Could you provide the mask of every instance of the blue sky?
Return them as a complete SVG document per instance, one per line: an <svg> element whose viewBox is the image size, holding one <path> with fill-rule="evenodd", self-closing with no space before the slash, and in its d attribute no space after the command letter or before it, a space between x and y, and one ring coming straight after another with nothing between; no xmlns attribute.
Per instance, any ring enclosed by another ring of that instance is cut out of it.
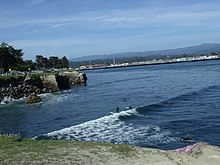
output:
<svg viewBox="0 0 220 165"><path fill-rule="evenodd" d="M24 53L24 59L35 59L36 54L41 54L47 57L54 55L61 57L65 55L70 58L96 54L107 54L123 52L157 50L175 48L200 44L205 43L220 43L220 1L216 0L128 0L10 0L4 1L0 1L0 42L7 42L17 48L23 49Z"/></svg>

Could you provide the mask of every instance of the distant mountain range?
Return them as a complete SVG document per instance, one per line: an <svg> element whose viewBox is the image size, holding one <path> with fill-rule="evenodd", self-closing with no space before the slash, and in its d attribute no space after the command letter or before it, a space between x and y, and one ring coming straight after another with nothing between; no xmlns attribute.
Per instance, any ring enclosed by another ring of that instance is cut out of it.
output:
<svg viewBox="0 0 220 165"><path fill-rule="evenodd" d="M93 55L76 58L70 59L70 61L85 61L101 59L109 59L126 58L138 56L140 57L142 56L167 55L171 56L174 55L193 54L197 55L199 54L203 54L211 52L219 52L220 50L220 43L204 43L204 44L193 46L186 47L174 49L170 49L153 51L135 52L129 52L119 53L100 55Z"/></svg>

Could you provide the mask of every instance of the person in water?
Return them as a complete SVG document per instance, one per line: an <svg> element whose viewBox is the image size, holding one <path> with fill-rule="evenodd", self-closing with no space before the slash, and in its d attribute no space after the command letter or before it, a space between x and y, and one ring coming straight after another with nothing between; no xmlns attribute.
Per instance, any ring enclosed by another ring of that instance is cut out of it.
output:
<svg viewBox="0 0 220 165"><path fill-rule="evenodd" d="M119 113L119 108L117 106L116 111L116 113Z"/></svg>
<svg viewBox="0 0 220 165"><path fill-rule="evenodd" d="M170 101L166 101L166 105L169 107L173 106L172 105L172 103Z"/></svg>
<svg viewBox="0 0 220 165"><path fill-rule="evenodd" d="M129 107L126 107L126 111L127 110L133 109L132 108L131 104Z"/></svg>

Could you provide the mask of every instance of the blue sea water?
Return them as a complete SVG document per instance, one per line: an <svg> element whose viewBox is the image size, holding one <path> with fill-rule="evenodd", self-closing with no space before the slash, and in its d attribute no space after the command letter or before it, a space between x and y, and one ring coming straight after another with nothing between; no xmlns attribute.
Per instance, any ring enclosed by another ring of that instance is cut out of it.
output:
<svg viewBox="0 0 220 165"><path fill-rule="evenodd" d="M103 142L122 143L139 146L166 149L172 149L182 147L194 143L202 141L214 145L220 146L220 59L213 61L206 61L182 63L121 68L86 71L88 79L87 85L76 86L69 90L51 94L42 95L43 102L32 105L26 105L23 100L16 101L5 105L0 105L0 133L19 133L24 137L62 139L80 141L94 141ZM121 113L109 113L115 111L118 106ZM125 110L130 104L134 109Z"/></svg>

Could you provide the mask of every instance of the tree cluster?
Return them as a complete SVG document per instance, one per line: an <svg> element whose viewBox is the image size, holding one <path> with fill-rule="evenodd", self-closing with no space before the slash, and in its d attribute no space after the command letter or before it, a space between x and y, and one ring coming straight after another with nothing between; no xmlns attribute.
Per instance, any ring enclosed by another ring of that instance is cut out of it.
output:
<svg viewBox="0 0 220 165"><path fill-rule="evenodd" d="M62 68L68 68L69 64L69 62L67 58L66 57L66 56L63 57L59 59L57 56L53 56L49 57L49 59L41 55L36 55L36 64L37 68L53 68L57 69Z"/></svg>
<svg viewBox="0 0 220 165"><path fill-rule="evenodd" d="M4 72L8 70L8 69L12 69L16 68L23 62L22 58L23 54L22 49L16 49L12 46L11 46L4 42L2 42L0 46L0 67L3 73Z"/></svg>
<svg viewBox="0 0 220 165"><path fill-rule="evenodd" d="M0 72L4 73L10 70L27 71L36 69L49 68L67 68L68 70L69 62L66 56L65 56L59 59L58 57L54 56L49 57L49 59L46 58L41 55L37 55L36 57L36 61L35 63L30 60L23 60L22 58L23 54L24 54L22 49L17 49L7 43L3 42L0 45Z"/></svg>

